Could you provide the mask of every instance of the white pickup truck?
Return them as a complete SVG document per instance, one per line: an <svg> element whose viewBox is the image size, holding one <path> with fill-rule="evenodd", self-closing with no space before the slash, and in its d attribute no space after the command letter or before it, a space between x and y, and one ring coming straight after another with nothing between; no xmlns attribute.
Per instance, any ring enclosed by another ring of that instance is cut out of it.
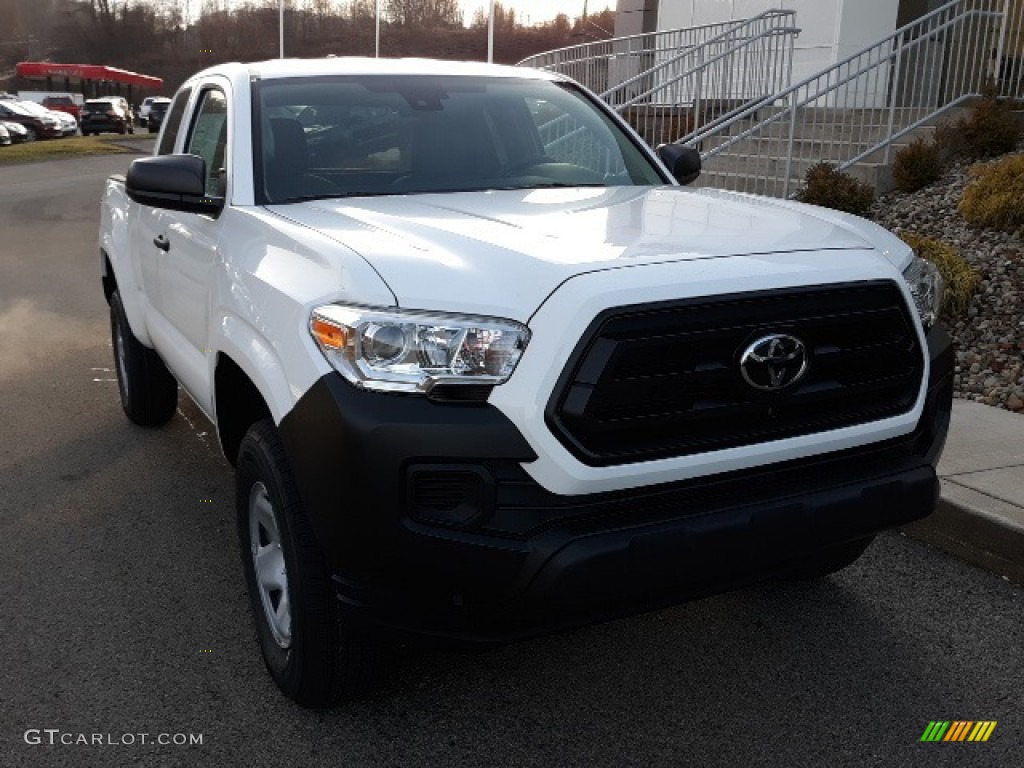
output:
<svg viewBox="0 0 1024 768"><path fill-rule="evenodd" d="M556 74L487 65L332 58L222 65L196 74L175 94L154 153L107 183L102 206L100 260L123 408L133 423L158 426L174 416L179 386L215 424L224 455L237 467L238 535L259 641L267 667L282 690L303 705L321 706L366 689L380 628L473 643L497 642L669 604L770 576L827 574L856 560L878 531L924 517L937 499L936 463L947 433L952 387L951 341L935 320L943 288L936 271L894 236L865 220L792 202L686 187L700 173L699 155L675 144L651 151L623 121L586 90Z"/></svg>

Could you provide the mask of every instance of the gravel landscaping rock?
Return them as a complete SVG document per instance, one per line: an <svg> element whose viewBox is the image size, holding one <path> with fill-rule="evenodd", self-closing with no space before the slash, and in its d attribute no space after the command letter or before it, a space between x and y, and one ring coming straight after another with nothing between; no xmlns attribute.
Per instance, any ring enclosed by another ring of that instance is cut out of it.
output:
<svg viewBox="0 0 1024 768"><path fill-rule="evenodd" d="M963 256L983 277L965 316L943 318L956 344L955 394L959 397L1018 412L1024 411L1024 239L1018 234L971 228L956 209L969 180L968 163L951 167L934 185L914 193L893 192L878 199L867 215L892 231L907 231L942 240L958 248Z"/></svg>

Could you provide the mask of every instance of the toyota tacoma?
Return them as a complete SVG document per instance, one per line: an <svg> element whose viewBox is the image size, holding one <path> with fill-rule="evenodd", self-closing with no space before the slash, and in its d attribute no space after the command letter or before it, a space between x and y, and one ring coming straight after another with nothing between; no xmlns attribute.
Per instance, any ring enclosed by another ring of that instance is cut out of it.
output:
<svg viewBox="0 0 1024 768"><path fill-rule="evenodd" d="M948 428L952 387L951 340L936 320L943 289L937 270L894 236L866 220L798 203L694 187L701 161L695 150L672 144L652 150L596 96L558 74L472 63L329 58L221 65L192 76L175 94L153 153L105 184L99 247L121 402L130 421L152 427L173 418L180 387L214 423L224 455L235 466L238 537L256 631L266 666L283 692L305 706L321 706L366 690L381 629L474 645L495 643L664 606L767 578L828 574L855 561L879 531L927 516L938 498L936 465Z"/></svg>

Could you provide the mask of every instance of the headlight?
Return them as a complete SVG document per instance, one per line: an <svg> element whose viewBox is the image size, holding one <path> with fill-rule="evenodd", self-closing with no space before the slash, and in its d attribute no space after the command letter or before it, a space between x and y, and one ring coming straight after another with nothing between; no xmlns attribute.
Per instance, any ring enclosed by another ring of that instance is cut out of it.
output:
<svg viewBox="0 0 1024 768"><path fill-rule="evenodd" d="M511 375L529 340L529 330L519 323L500 319L352 307L332 304L314 308L310 320L311 334L330 364L350 382L363 388L380 391L427 392L437 383L500 385Z"/></svg>
<svg viewBox="0 0 1024 768"><path fill-rule="evenodd" d="M919 315L926 330L934 324L940 313L944 291L944 282L937 267L927 260L914 256L909 266L904 270L903 275L909 285Z"/></svg>

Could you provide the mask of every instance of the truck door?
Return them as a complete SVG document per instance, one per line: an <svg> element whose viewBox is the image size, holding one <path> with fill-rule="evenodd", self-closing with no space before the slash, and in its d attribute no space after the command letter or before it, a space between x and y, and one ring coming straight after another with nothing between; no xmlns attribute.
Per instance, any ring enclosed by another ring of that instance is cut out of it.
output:
<svg viewBox="0 0 1024 768"><path fill-rule="evenodd" d="M207 413L212 413L212 384L210 380L208 324L223 219L201 214L165 211L161 223L164 228L165 252L159 260L162 312L169 324L168 332L175 337L173 360L168 361L181 383ZM181 152L202 157L206 164L206 195L225 196L228 124L227 97L219 86L206 85L198 93L190 126Z"/></svg>
<svg viewBox="0 0 1024 768"><path fill-rule="evenodd" d="M160 337L160 332L167 324L163 321L164 303L161 295L160 274L160 263L168 253L162 249L165 243L171 211L139 204L135 225L136 231L131 239L134 263L137 264L146 300L146 324L151 336ZM192 88L182 88L176 95L167 115L163 132L160 136L156 154L161 155L171 154L175 151L177 136L192 92ZM161 355L165 354L161 344Z"/></svg>

